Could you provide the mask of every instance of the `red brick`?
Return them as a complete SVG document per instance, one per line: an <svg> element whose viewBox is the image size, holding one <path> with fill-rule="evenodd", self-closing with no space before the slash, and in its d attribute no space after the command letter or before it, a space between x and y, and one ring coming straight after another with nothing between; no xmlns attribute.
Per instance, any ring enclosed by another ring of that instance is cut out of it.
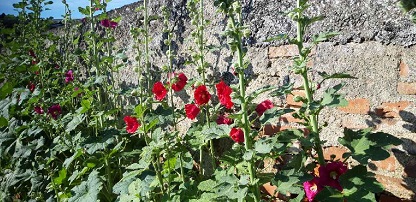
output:
<svg viewBox="0 0 416 202"><path fill-rule="evenodd" d="M272 196L276 197L280 199L284 199L287 200L288 198L288 197L283 195L278 192L275 193L275 192L277 188L278 187L270 184L272 183L266 183L261 186L261 190L271 196Z"/></svg>
<svg viewBox="0 0 416 202"><path fill-rule="evenodd" d="M284 46L273 47L269 47L268 54L268 56L271 60L271 58L286 57L290 57L298 55L298 47L295 45L282 45Z"/></svg>
<svg viewBox="0 0 416 202"><path fill-rule="evenodd" d="M347 152L349 152L349 150L343 147L330 146L332 147L327 147L323 149L324 157L326 160L330 160L331 159L331 155L335 155L336 156L335 159L336 160L340 159L342 161L345 159L341 157L343 156L342 155Z"/></svg>
<svg viewBox="0 0 416 202"><path fill-rule="evenodd" d="M368 113L370 109L370 104L369 100L362 98L356 98L358 99L349 100L349 102L347 106L343 107L339 107L338 109L344 112L352 114L368 114Z"/></svg>
<svg viewBox="0 0 416 202"><path fill-rule="evenodd" d="M366 122L366 118L361 116L352 116L354 117L348 116L344 116L346 117L342 117L341 123L342 127L346 127L352 129L365 129L369 127L369 126Z"/></svg>
<svg viewBox="0 0 416 202"><path fill-rule="evenodd" d="M406 184L403 180L403 179L396 178L382 175L375 175L376 179L384 186L385 190L400 198L406 199L410 199L412 198L414 193Z"/></svg>
<svg viewBox="0 0 416 202"><path fill-rule="evenodd" d="M396 170L396 158L394 156L390 156L390 157L384 160L380 161L375 161L371 162L377 167L377 170L382 169L380 170L388 171L392 172Z"/></svg>
<svg viewBox="0 0 416 202"><path fill-rule="evenodd" d="M400 118L400 116L399 112L403 110L410 105L411 105L411 102L407 101L399 101L401 102L387 103L381 103L383 104L375 109L375 113L379 116L385 118Z"/></svg>
<svg viewBox="0 0 416 202"><path fill-rule="evenodd" d="M404 166L404 176L407 177L411 177L416 178L416 159L412 159L411 161Z"/></svg>
<svg viewBox="0 0 416 202"><path fill-rule="evenodd" d="M306 95L304 91L302 90L295 90L291 92L293 93L292 94L288 94L286 98L287 105L291 106L292 107L301 107L303 104L303 102L295 102L294 99L295 96L300 96L305 97Z"/></svg>
<svg viewBox="0 0 416 202"><path fill-rule="evenodd" d="M399 94L406 95L416 95L416 83L409 83L399 82L397 86L397 91Z"/></svg>
<svg viewBox="0 0 416 202"><path fill-rule="evenodd" d="M409 68L407 64L403 61L400 61L399 69L399 73L400 77L408 77L409 75Z"/></svg>
<svg viewBox="0 0 416 202"><path fill-rule="evenodd" d="M304 120L295 118L293 117L293 113L296 113L294 112L290 113L288 113L283 115L280 117L280 121L284 122L285 123L304 123Z"/></svg>

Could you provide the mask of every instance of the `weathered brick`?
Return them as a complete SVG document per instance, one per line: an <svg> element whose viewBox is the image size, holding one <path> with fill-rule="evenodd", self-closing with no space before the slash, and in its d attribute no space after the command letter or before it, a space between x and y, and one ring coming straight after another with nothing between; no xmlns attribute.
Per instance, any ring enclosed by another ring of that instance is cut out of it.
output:
<svg viewBox="0 0 416 202"><path fill-rule="evenodd" d="M408 101L399 101L401 102L384 103L380 106L375 109L375 113L379 116L385 118L400 118L400 114L398 114L412 103Z"/></svg>
<svg viewBox="0 0 416 202"><path fill-rule="evenodd" d="M402 60L401 59L399 66L399 73L400 77L408 77L409 75L409 66Z"/></svg>
<svg viewBox="0 0 416 202"><path fill-rule="evenodd" d="M291 107L301 107L303 103L301 102L295 102L294 99L295 96L300 96L304 97L306 96L304 91L302 90L295 90L291 92L293 93L292 94L288 94L286 98L287 105L289 105Z"/></svg>
<svg viewBox="0 0 416 202"><path fill-rule="evenodd" d="M380 170L388 171L392 172L396 170L396 158L394 156L390 156L390 157L384 160L380 161L375 161L371 162L377 167L377 170L382 169Z"/></svg>
<svg viewBox="0 0 416 202"><path fill-rule="evenodd" d="M400 198L407 199L412 199L414 193L406 184L403 180L403 179L396 178L382 175L377 175L375 176L377 180L377 181L381 183L384 186L385 190Z"/></svg>
<svg viewBox="0 0 416 202"><path fill-rule="evenodd" d="M364 129L369 127L368 123L366 121L367 119L363 116L346 116L341 118L341 123L342 127L346 127L352 129Z"/></svg>
<svg viewBox="0 0 416 202"><path fill-rule="evenodd" d="M289 197L279 193L280 192L276 192L277 186L273 185L270 184L272 183L266 183L261 186L261 190L271 196L273 196L279 199L285 200L289 199Z"/></svg>
<svg viewBox="0 0 416 202"><path fill-rule="evenodd" d="M331 159L331 155L335 155L335 160L339 160L338 159L342 161L345 159L341 157L343 156L342 155L347 152L349 152L349 150L343 147L331 146L332 147L327 147L323 149L324 157L326 160L330 160Z"/></svg>
<svg viewBox="0 0 416 202"><path fill-rule="evenodd" d="M295 45L282 45L284 46L273 47L269 47L268 54L269 59L281 57L290 57L298 55L298 47Z"/></svg>
<svg viewBox="0 0 416 202"><path fill-rule="evenodd" d="M359 98L350 100L347 106L343 107L339 107L338 109L344 112L352 114L368 114L368 113L370 109L370 104L369 100L362 98Z"/></svg>
<svg viewBox="0 0 416 202"><path fill-rule="evenodd" d="M268 55L269 59L277 58L282 57L292 57L298 55L299 51L298 52L298 47L295 45L281 45L283 46L273 47L269 47L268 51ZM312 48L310 53L309 56L315 55L316 53L316 48Z"/></svg>
<svg viewBox="0 0 416 202"><path fill-rule="evenodd" d="M277 125L273 125L267 124L269 125L265 125L263 128L263 135L269 136L273 135L278 132L279 132L281 128L282 127Z"/></svg>
<svg viewBox="0 0 416 202"><path fill-rule="evenodd" d="M397 91L399 94L406 95L416 95L416 83L409 83L399 82L397 86Z"/></svg>

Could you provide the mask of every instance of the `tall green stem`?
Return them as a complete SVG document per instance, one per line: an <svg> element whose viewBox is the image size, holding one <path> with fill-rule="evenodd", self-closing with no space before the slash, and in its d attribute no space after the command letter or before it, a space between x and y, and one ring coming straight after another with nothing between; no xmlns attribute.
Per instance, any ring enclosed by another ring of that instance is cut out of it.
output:
<svg viewBox="0 0 416 202"><path fill-rule="evenodd" d="M319 134L318 117L318 115L313 113L309 113L310 124L315 140L315 150L317 151L318 155L318 160L320 165L324 165L325 163L321 142ZM299 12L297 22L297 41L298 49L301 61L306 61L307 55L302 52L303 46L304 28L305 28L303 24L302 23L302 19L303 17L301 12ZM314 101L313 99L312 90L311 91L308 75L308 67L305 65L303 68L301 75L302 76L304 89L306 96L308 105ZM298 10L302 5L301 4L301 0L297 0L297 6Z"/></svg>
<svg viewBox="0 0 416 202"><path fill-rule="evenodd" d="M244 133L244 142L246 151L252 150L252 144L250 124L247 113L248 111L247 103L245 97L245 92L246 90L245 85L246 85L244 76L243 49L241 38L239 35L236 39L238 43L237 49L238 57L238 63L239 69L238 73L239 79L239 83L240 97L242 98L241 109L243 113L242 121L244 125L243 129ZM254 199L256 202L260 200L260 196L259 187L258 183L256 179L256 173L253 160L250 160L249 163L249 168L248 166L250 177L250 181L252 186L252 190L255 195ZM231 16L231 20L234 30L236 30L236 25L235 20L233 16Z"/></svg>

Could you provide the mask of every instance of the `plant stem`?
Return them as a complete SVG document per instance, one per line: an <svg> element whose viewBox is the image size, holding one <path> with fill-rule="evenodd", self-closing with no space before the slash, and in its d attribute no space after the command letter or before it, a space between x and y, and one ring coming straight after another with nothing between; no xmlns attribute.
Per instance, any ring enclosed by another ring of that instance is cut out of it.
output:
<svg viewBox="0 0 416 202"><path fill-rule="evenodd" d="M318 118L318 114L310 113L309 115L310 123L315 140L315 150L317 151L318 155L318 160L320 165L324 165L325 163L321 142L319 134ZM307 59L307 55L306 55L302 52L303 46L304 28L305 28L301 21L302 19L302 13L300 12L298 13L297 26L297 41L298 49L301 61L306 61ZM309 105L314 101L313 98L312 93L309 82L308 73L308 67L305 65L303 68L301 75L302 76L304 89L306 95L307 101L307 105ZM299 9L301 6L301 0L297 0L297 8Z"/></svg>
<svg viewBox="0 0 416 202"><path fill-rule="evenodd" d="M250 125L247 112L248 112L247 105L245 97L245 83L244 70L243 57L243 50L241 38L242 37L238 36L234 38L237 40L238 44L237 48L238 58L239 72L238 70L240 96L242 100L241 107L243 114L242 121L244 125L243 132L244 130L244 142L246 151L252 150L252 143ZM256 180L256 174L253 160L249 160L249 166L250 182L252 186L252 190L255 195L254 200L257 202L260 198L259 186ZM234 17L230 15L233 28L236 30L236 25Z"/></svg>

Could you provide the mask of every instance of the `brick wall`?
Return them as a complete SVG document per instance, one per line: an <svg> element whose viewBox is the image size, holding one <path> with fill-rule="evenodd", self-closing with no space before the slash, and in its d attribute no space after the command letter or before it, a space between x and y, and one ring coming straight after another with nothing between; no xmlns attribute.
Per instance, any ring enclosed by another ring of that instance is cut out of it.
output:
<svg viewBox="0 0 416 202"><path fill-rule="evenodd" d="M402 139L405 143L391 150L392 157L380 162L372 162L368 169L376 173L378 179L386 188L386 192L396 197L408 200L416 200L416 60L416 27L398 8L395 0L385 0L339 1L324 0L320 1L310 1L312 5L307 12L312 15L324 15L327 19L312 26L306 37L324 31L339 31L340 35L315 47L311 54L312 60L307 64L312 67L311 78L319 78L317 71L325 71L330 74L344 72L356 77L357 79L343 79L347 84L342 91L350 103L346 107L324 109L319 118L320 124L329 123L322 133L323 139L327 141L325 152L327 158L333 153L340 158L345 150L336 141L342 134L343 128L361 129L370 127L377 131L384 131ZM255 1L244 1L244 21L251 29L252 35L247 41L247 57L251 62L248 72L252 79L247 90L248 94L265 85L280 85L287 81L294 82L296 87L301 86L301 79L291 72L292 57L297 54L297 48L282 41L270 43L264 40L281 33L295 34L294 25L288 18L280 14L294 7L293 1L285 0L279 1L257 0ZM118 75L120 82L135 85L137 76L134 70L136 66L134 44L129 32L130 28L140 26L142 18L141 13L133 11L141 3L137 3L109 12L110 16L124 16L115 32L117 41L115 46L122 48L129 58L129 63ZM194 68L184 65L188 49L192 45L187 39L192 28L185 8L186 0L158 0L150 2L150 15L160 14L160 6L168 4L175 12L172 18L178 26L174 29L177 58L174 65L192 77L198 75ZM206 1L205 16L211 22L205 33L207 43L223 47L218 50L207 54L206 59L211 64L208 74L214 78L227 70L233 62L230 58L231 54L227 49L225 40L220 34L224 28L224 17L215 12L215 8L210 1ZM166 60L162 46L164 38L161 22L155 20L150 23L152 41L149 48L154 52L152 61L155 68L162 67ZM299 121L289 114L284 116L272 126L265 128L267 134L293 127L300 127ZM271 99L275 104L299 109L299 103L294 102L291 94L285 98L272 98L262 95L256 101ZM324 89L336 84L341 80L333 80L323 83L316 96L321 96ZM295 95L303 95L303 91L295 91ZM396 200L385 195L387 201ZM190 122L182 124L189 127Z"/></svg>

